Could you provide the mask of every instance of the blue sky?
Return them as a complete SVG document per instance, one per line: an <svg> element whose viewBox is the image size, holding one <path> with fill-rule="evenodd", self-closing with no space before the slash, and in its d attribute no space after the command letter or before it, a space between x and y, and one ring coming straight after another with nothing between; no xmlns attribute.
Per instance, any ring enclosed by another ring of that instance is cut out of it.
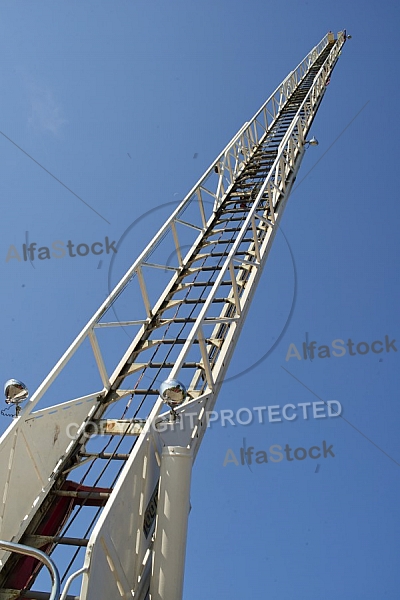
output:
<svg viewBox="0 0 400 600"><path fill-rule="evenodd" d="M2 380L17 376L34 391L105 297L108 290L154 235L174 204L181 200L234 134L328 30L346 29L353 37L345 45L312 128L320 146L308 149L281 224L288 242L278 234L217 404L219 411L335 400L341 403L343 417L303 419L301 407L295 420L221 426L220 420L209 428L194 467L184 595L184 599L266 597L272 600L356 600L397 599L399 583L397 560L400 521L397 510L400 470L398 383L400 353L398 259L399 250L398 137L398 6L388 2L284 2L206 0L200 3L148 1L33 3L3 1L0 11L0 157L2 165L0 263L3 286L1 318L4 341L0 348ZM153 209L123 242L110 275L110 254L30 261L6 260L12 244L20 251L26 239L46 247L57 241L90 244L118 240L136 219ZM223 462L244 447L269 453L271 444L294 449L324 445L333 449L325 458L273 462L245 465ZM383 352L286 361L291 343L300 351L306 337L318 347L339 339L356 343L382 341ZM294 313L275 351L267 354L287 322L294 294L294 267L297 275ZM23 153L20 147L81 198L76 197ZM266 354L266 359L242 376L236 377ZM5 430L10 420L1 415L0 426Z"/></svg>

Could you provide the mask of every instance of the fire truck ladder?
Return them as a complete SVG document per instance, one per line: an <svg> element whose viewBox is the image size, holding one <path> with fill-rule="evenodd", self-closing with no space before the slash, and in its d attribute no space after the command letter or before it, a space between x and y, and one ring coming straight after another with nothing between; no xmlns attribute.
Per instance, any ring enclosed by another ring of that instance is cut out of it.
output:
<svg viewBox="0 0 400 600"><path fill-rule="evenodd" d="M0 439L0 488L4 490L0 518L0 600L21 598L48 599L51 593L33 590L42 579L40 554L46 554L57 567L63 589L61 599L88 600L130 598L137 600L180 600L182 592L191 469L212 411L308 142L309 131L346 38L345 31L336 36L329 32L277 89L249 122L245 123L173 213L77 337ZM95 365L97 381L88 393L59 404L58 377L69 367L76 352L89 380ZM180 380L188 390L184 402L168 407L159 393L161 381ZM118 344L102 344L107 331L118 336ZM69 593L81 581L79 597ZM36 550L25 555L26 546Z"/></svg>

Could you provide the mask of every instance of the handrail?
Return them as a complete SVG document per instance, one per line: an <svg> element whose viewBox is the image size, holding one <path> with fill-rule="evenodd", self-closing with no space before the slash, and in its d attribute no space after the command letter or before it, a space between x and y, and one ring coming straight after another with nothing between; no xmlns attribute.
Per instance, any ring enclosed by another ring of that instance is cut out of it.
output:
<svg viewBox="0 0 400 600"><path fill-rule="evenodd" d="M67 593L72 582L75 578L84 573L89 569L87 567L83 567L78 570L70 575L65 584L60 600L67 600Z"/></svg>
<svg viewBox="0 0 400 600"><path fill-rule="evenodd" d="M12 552L33 557L43 563L49 570L52 581L52 587L49 600L59 600L60 592L60 577L57 568L51 558L43 552L37 549L21 544L0 540L0 548Z"/></svg>

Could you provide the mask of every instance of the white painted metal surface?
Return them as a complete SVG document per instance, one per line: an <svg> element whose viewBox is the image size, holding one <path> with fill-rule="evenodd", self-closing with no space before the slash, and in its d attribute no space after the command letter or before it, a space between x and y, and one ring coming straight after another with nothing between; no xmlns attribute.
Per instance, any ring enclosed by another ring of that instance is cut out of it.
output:
<svg viewBox="0 0 400 600"><path fill-rule="evenodd" d="M78 429L82 429L85 421L91 414L97 403L101 392L35 412L24 411L21 417L15 420L0 441L0 489L2 489L2 501L0 509L0 538L9 541L19 540L39 506L53 484L63 458L73 444L72 439ZM0 549L0 556L2 560L6 552Z"/></svg>
<svg viewBox="0 0 400 600"><path fill-rule="evenodd" d="M145 516L146 510L158 484L162 448L160 439L154 435L149 422L141 435L140 444L136 444L130 457L107 505L107 517L100 519L91 537L86 554L85 565L88 571L84 576L81 595L82 599L98 597L100 589L106 598L129 598L133 589L139 584L142 573L150 556L147 551L155 523L148 524L149 529L144 532Z"/></svg>
<svg viewBox="0 0 400 600"><path fill-rule="evenodd" d="M152 574L150 586L150 594L151 600L176 600L182 597L188 521L190 506L190 487L192 467L192 454L190 449L176 446L165 446L162 451L155 537L153 552Z"/></svg>
<svg viewBox="0 0 400 600"><path fill-rule="evenodd" d="M0 520L0 538L19 540L30 524L54 483L90 459L90 452L82 453L82 444L87 441L86 425L91 424L102 434L135 437L129 456L117 478L111 494L91 533L84 561L81 600L125 598L145 599L148 593L152 563L153 538L162 451L165 446L181 446L195 458L208 423L208 412L212 411L284 209L303 157L306 137L326 89L326 83L345 40L341 32L334 44L328 34L283 82L250 121L245 124L180 204L118 284L35 393L25 409L0 439L0 485L4 492ZM52 384L85 341L89 341L103 389L59 405L34 411L38 402L50 392ZM170 378L184 379L188 384L188 399L172 418L156 393L152 404L148 398L152 389L140 390L141 374L147 369L158 369ZM130 326L137 332L111 374L107 369L96 330ZM106 313L135 277L138 282L138 292L143 303L143 318L129 321L110 321ZM224 218L224 211L241 202L237 184L252 169L262 171L262 160L268 167L233 229L231 217ZM136 414L118 419L101 419L107 408L128 396L127 409L136 398L140 411L142 397L149 409L144 422L137 426ZM155 568L158 573L153 583L153 600L179 600L180 591L159 575L167 569L156 549ZM279 138L279 119L312 70L312 80L292 114L290 124ZM159 268L170 273L169 281L153 303L148 293L149 282ZM159 264L151 258L159 244L168 239L173 252L172 264ZM199 285L205 295L193 299L191 294ZM192 302L196 309L180 317L180 309L190 307ZM182 238L190 249L185 255L181 250ZM134 386L124 384L131 377L138 377ZM165 350L160 362L155 358L159 349ZM207 282L200 278L212 271ZM232 231L231 239L224 239L227 231ZM217 252L222 239L224 250ZM163 545L162 536L156 543Z"/></svg>

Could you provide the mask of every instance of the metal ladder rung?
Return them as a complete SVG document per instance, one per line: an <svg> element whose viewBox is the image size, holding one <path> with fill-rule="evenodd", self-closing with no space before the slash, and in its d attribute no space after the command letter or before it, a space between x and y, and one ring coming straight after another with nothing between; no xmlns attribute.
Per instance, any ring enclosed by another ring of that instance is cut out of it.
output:
<svg viewBox="0 0 400 600"><path fill-rule="evenodd" d="M159 391L155 389L135 389L134 391L134 395L154 395L158 396L159 395Z"/></svg>
<svg viewBox="0 0 400 600"><path fill-rule="evenodd" d="M78 538L59 536L51 536L36 534L31 535L27 535L23 537L23 543L31 546L36 548L40 548L46 545L51 544L58 544L72 546L86 547L88 543L89 539Z"/></svg>
<svg viewBox="0 0 400 600"><path fill-rule="evenodd" d="M11 598L12 599L22 598L32 600L49 600L51 594L47 592L42 592L30 590L23 591L11 589L6 589L2 588L4 589L0 589L0 600L7 599ZM80 600L79 596L67 595L65 600Z"/></svg>
<svg viewBox="0 0 400 600"><path fill-rule="evenodd" d="M211 287L213 286L215 282L214 281L210 281L202 282L195 281L191 282L182 282L184 283L178 285L177 290L178 291L185 289L189 287ZM232 282L230 280L228 281L224 281L220 282L220 285L227 285L232 286Z"/></svg>
<svg viewBox="0 0 400 600"><path fill-rule="evenodd" d="M110 496L112 492L101 492L87 491L65 490L54 490L52 493L57 496L75 498L82 499L106 501Z"/></svg>
<svg viewBox="0 0 400 600"><path fill-rule="evenodd" d="M223 231L227 233L238 232L240 231L240 229L234 228L226 228L222 229L218 230L220 231L215 231L215 233L219 233ZM229 253L225 253L226 257L228 254ZM249 228L250 230L250 227Z"/></svg>
<svg viewBox="0 0 400 600"><path fill-rule="evenodd" d="M183 303L185 304L192 305L203 304L207 301L206 300L205 298L198 298L200 299L194 298L196 299L185 299ZM212 303L224 303L228 302L227 298L214 298Z"/></svg>
<svg viewBox="0 0 400 600"><path fill-rule="evenodd" d="M128 460L128 459L130 455L128 454L117 454L101 452L99 453L82 452L81 451L80 456L86 458L92 458L108 460L112 459L113 460Z"/></svg>
<svg viewBox="0 0 400 600"><path fill-rule="evenodd" d="M152 362L148 364L148 368L154 368L158 369L165 368L171 369L176 364L173 362ZM200 363L194 362L188 362L182 364L181 368L189 368L193 369L200 368Z"/></svg>
<svg viewBox="0 0 400 600"><path fill-rule="evenodd" d="M165 339L159 340L155 340L154 339L155 343L159 343L165 345L171 345L178 344L182 345L186 343L187 342L187 338L167 338ZM139 350L137 351L140 352L147 350L149 348L143 348ZM193 340L192 343L197 344L200 342L197 340ZM134 393L138 392L137 391L136 389Z"/></svg>
<svg viewBox="0 0 400 600"><path fill-rule="evenodd" d="M223 239L219 240L216 240L209 243L211 244L220 245L224 244L227 245L232 243L233 242L229 239ZM241 243L248 243L254 241L252 238L243 238L241 241Z"/></svg>

